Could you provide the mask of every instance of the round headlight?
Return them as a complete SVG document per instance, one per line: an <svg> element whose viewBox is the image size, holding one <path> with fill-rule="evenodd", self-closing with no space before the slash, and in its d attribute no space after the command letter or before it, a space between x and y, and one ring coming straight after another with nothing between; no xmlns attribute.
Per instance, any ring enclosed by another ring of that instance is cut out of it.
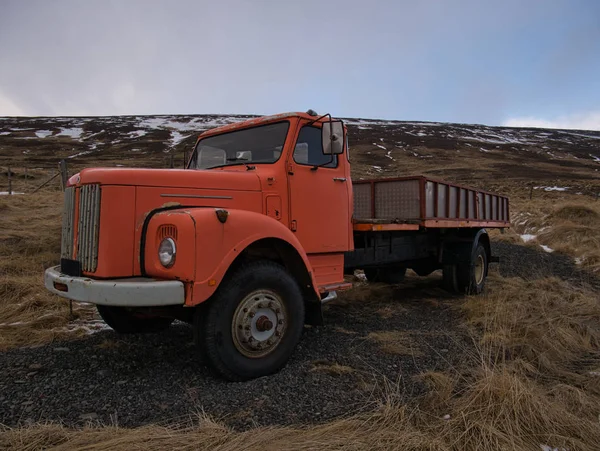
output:
<svg viewBox="0 0 600 451"><path fill-rule="evenodd" d="M160 244L158 251L158 255L160 263L165 267L168 268L174 264L176 255L176 246L175 241L171 238L165 238Z"/></svg>

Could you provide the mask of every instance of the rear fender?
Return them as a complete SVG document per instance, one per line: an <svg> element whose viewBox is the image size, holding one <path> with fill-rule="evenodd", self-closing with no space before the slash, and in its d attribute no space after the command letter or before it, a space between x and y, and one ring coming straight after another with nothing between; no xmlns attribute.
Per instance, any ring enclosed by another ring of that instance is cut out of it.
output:
<svg viewBox="0 0 600 451"><path fill-rule="evenodd" d="M488 262L491 258L491 249L489 237L486 230L482 229L469 230L462 231L457 235L447 238L443 243L442 264L470 264L472 261L472 256L479 243L483 245L488 256Z"/></svg>
<svg viewBox="0 0 600 451"><path fill-rule="evenodd" d="M217 216L215 208L199 208L185 211L195 222L196 236L196 242L195 277L192 296L189 305L197 305L209 299L220 285L228 270L236 259L251 245L259 240L274 239L280 240L292 246L301 258L311 281L310 286L303 287L315 292L315 297L320 299L316 281L305 251L294 234L277 220L259 213L244 210L228 209L228 214L225 221L221 222Z"/></svg>

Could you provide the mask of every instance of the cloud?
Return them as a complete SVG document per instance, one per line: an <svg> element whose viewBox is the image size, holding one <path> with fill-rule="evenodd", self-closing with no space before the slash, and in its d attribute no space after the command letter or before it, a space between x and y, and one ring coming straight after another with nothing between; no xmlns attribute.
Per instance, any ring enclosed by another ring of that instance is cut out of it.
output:
<svg viewBox="0 0 600 451"><path fill-rule="evenodd" d="M594 130L600 130L600 111L593 111L589 112L562 116L550 120L532 116L528 117L520 117L510 118L504 121L502 125L513 127L531 127L542 128L565 129Z"/></svg>
<svg viewBox="0 0 600 451"><path fill-rule="evenodd" d="M10 99L6 96L0 91L0 117L5 116L24 116L25 112L16 104Z"/></svg>

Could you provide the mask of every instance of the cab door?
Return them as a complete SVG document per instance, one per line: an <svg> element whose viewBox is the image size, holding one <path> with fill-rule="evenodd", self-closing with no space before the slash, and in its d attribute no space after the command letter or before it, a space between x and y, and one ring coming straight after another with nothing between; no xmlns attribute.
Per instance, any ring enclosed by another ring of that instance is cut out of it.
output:
<svg viewBox="0 0 600 451"><path fill-rule="evenodd" d="M308 254L343 252L348 250L350 213L349 208L349 185L351 181L345 176L345 155L323 155L321 128L314 125L304 125L298 130L294 148L289 154L287 163L290 192L290 226Z"/></svg>

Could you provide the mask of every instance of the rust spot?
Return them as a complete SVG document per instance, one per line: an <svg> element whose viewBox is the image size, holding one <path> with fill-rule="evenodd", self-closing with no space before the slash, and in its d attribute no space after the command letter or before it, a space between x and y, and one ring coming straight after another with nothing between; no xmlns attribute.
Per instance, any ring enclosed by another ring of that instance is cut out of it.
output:
<svg viewBox="0 0 600 451"><path fill-rule="evenodd" d="M181 203L177 202L168 202L164 204L159 208L167 208L172 207L181 206Z"/></svg>

